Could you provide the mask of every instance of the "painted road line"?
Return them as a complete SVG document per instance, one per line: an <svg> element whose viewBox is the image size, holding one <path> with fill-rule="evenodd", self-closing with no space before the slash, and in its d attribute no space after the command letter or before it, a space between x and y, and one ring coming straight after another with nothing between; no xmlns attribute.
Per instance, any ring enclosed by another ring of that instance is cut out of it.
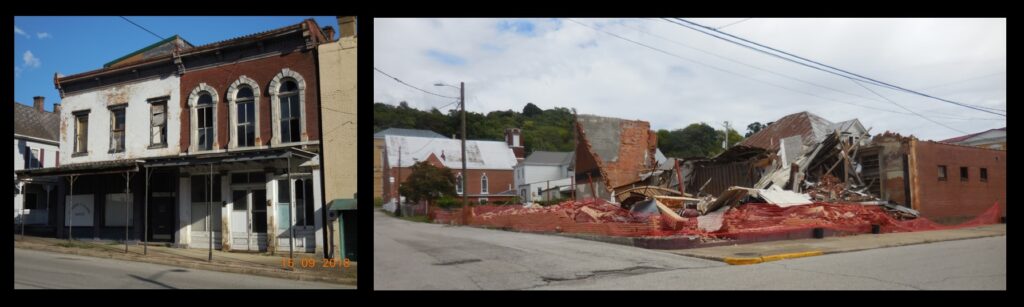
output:
<svg viewBox="0 0 1024 307"><path fill-rule="evenodd" d="M755 264L765 262L796 258L816 256L825 254L821 251L807 251L805 252L787 253L770 255L758 257L744 257L740 258L736 257L725 257L723 261L732 265L742 265Z"/></svg>

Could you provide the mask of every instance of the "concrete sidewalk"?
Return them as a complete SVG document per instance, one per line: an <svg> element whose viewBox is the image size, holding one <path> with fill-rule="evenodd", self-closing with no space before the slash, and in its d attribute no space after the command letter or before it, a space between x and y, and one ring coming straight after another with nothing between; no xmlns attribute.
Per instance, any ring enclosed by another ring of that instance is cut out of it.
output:
<svg viewBox="0 0 1024 307"><path fill-rule="evenodd" d="M347 268L339 261L325 262L320 255L308 253L294 253L293 269L287 269L288 251L274 255L266 253L254 253L213 251L213 261L208 261L209 253L208 249L197 249L175 248L163 246L149 246L147 254L143 255L143 246L129 243L127 254L123 243L104 241L82 240L69 241L65 239L26 236L14 235L15 248L19 248L112 259L162 264L197 269L299 280L355 285L357 268L356 262L350 262Z"/></svg>
<svg viewBox="0 0 1024 307"><path fill-rule="evenodd" d="M995 224L983 226L959 229L879 234L869 234L852 236L765 242L748 244L674 250L665 250L670 253L726 262L732 264L752 264L777 260L856 251L881 248L955 240L995 236L1004 236L1006 232L1006 224Z"/></svg>

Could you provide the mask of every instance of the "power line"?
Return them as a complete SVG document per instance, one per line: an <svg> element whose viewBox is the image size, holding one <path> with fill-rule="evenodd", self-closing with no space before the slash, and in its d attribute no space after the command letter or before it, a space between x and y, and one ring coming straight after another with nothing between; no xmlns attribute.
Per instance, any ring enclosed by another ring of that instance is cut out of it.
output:
<svg viewBox="0 0 1024 307"><path fill-rule="evenodd" d="M912 114L885 109L852 103L818 95L811 93L787 87L751 77L711 65L695 61L687 58L646 44L623 37L619 35L584 24L572 19L566 19L572 22L591 29L629 42L644 47L699 65L740 77L798 93L823 99L850 105L882 111L907 115Z"/></svg>
<svg viewBox="0 0 1024 307"><path fill-rule="evenodd" d="M802 57L764 45L727 33L680 18L673 18L687 24L676 23L669 20L671 23L688 28L713 37L766 54L794 63L849 79L857 79L878 86L885 87L930 98L976 110L997 115L1006 116L1006 115L983 109L978 107L941 98L911 90L867 77ZM832 69L828 70L773 53L725 38L706 31L713 31L716 33L724 35L758 46L802 60ZM701 28L702 29L695 28L694 26ZM845 73L846 75L837 72Z"/></svg>
<svg viewBox="0 0 1024 307"><path fill-rule="evenodd" d="M812 82L773 71L740 61L723 56L670 39L644 30L623 24L624 26L678 45L731 62L749 67L764 72L817 87L860 98L884 103L885 101L877 98L861 95ZM854 103L846 102L848 104L900 114L910 115L912 114L897 111L874 108Z"/></svg>
<svg viewBox="0 0 1024 307"><path fill-rule="evenodd" d="M895 105L924 119L952 130L965 134L968 132L965 132L931 119L911 110L911 109L905 107L874 91L860 83L858 80L850 79L853 83L865 89L886 100Z"/></svg>
<svg viewBox="0 0 1024 307"><path fill-rule="evenodd" d="M118 16L132 24L149 33L161 39L162 40L166 38L160 36L144 27L134 22L123 16Z"/></svg>
<svg viewBox="0 0 1024 307"><path fill-rule="evenodd" d="M717 29L720 30L726 27L727 27L744 22L749 20L753 18L746 18L739 21L734 22L723 26L718 27Z"/></svg>
<svg viewBox="0 0 1024 307"><path fill-rule="evenodd" d="M458 97L454 97L441 95L436 93L430 92L417 87L407 83L383 71L376 67L374 67L375 71L379 72L384 75L389 77L402 84L425 93L440 97L454 99L459 99Z"/></svg>

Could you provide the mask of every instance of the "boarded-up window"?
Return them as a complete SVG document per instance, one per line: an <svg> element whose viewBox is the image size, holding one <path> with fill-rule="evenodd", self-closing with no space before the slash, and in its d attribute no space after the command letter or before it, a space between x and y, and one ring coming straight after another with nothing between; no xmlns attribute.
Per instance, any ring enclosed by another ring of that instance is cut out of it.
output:
<svg viewBox="0 0 1024 307"><path fill-rule="evenodd" d="M105 226L125 226L127 221L127 226L132 226L133 221L132 216L132 207L130 206L131 194L119 193L121 194L106 194L104 214Z"/></svg>
<svg viewBox="0 0 1024 307"><path fill-rule="evenodd" d="M88 133L88 114L76 114L75 129L75 153L87 153Z"/></svg>

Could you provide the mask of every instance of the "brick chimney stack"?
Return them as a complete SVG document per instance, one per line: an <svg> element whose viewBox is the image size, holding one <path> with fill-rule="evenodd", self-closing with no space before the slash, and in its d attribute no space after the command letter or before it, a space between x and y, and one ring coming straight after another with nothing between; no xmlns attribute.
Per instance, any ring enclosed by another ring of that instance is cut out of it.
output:
<svg viewBox="0 0 1024 307"><path fill-rule="evenodd" d="M343 16L338 18L340 38L352 37L356 37L356 18L353 16Z"/></svg>
<svg viewBox="0 0 1024 307"><path fill-rule="evenodd" d="M518 161L522 161L525 157L525 149L522 144L521 130L518 128L506 128L505 133L505 139L507 144L512 150Z"/></svg>
<svg viewBox="0 0 1024 307"><path fill-rule="evenodd" d="M329 26L326 26L322 28L322 29L326 35L327 37L326 36L327 41L332 41L336 40L334 38L335 31L333 27Z"/></svg>
<svg viewBox="0 0 1024 307"><path fill-rule="evenodd" d="M44 101L45 97L41 96L35 96L34 99L34 108L41 112L44 112Z"/></svg>
<svg viewBox="0 0 1024 307"><path fill-rule="evenodd" d="M57 113L58 114L60 113L62 109L62 105L59 103L55 103L53 106L53 113Z"/></svg>

